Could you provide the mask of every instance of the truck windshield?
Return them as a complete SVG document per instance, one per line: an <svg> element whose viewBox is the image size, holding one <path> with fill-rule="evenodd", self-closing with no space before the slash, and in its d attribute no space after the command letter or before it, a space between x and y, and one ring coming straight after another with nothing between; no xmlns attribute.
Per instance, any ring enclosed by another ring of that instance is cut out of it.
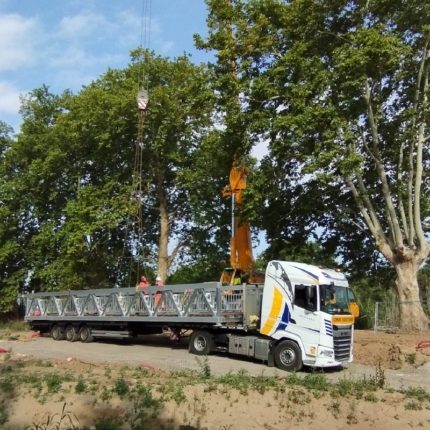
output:
<svg viewBox="0 0 430 430"><path fill-rule="evenodd" d="M351 301L354 301L354 297L352 292L349 288L341 286L332 285L320 285L320 307L321 311L332 314L350 314L348 306Z"/></svg>

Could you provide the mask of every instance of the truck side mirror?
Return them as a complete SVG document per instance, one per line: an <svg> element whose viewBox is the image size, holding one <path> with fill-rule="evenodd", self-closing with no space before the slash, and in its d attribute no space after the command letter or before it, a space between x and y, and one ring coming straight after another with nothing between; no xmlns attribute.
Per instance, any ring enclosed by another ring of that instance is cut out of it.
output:
<svg viewBox="0 0 430 430"><path fill-rule="evenodd" d="M314 301L315 295L315 287L311 285L307 285L305 290L306 296L306 309L311 311L315 311L316 310L315 303L315 299Z"/></svg>

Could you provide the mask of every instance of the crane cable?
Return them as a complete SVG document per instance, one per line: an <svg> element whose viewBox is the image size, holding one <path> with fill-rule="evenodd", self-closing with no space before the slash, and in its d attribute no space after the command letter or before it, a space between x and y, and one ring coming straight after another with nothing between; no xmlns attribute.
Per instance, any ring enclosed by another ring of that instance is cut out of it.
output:
<svg viewBox="0 0 430 430"><path fill-rule="evenodd" d="M141 23L139 55L139 60L136 96L136 100L138 112L138 119L137 138L135 141L135 151L132 178L132 187L130 200L137 202L137 209L131 221L132 225L132 239L129 244L129 228L126 228L126 241L123 248L123 262L127 243L131 246L132 250L128 272L128 280L127 284L130 286L132 282L133 267L136 263L135 278L135 286L138 282L140 277L143 249L143 237L144 227L143 222L144 216L143 211L144 189L142 172L143 172L144 143L145 133L144 125L148 110L149 94L149 78L145 67L145 63L149 49L151 28L151 0L142 0Z"/></svg>

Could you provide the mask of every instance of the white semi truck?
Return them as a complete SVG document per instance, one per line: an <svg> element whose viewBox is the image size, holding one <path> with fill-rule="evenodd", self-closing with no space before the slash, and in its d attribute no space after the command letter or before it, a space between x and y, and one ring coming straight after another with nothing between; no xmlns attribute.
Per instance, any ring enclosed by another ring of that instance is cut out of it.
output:
<svg viewBox="0 0 430 430"><path fill-rule="evenodd" d="M234 285L224 286L215 282L166 286L162 288L153 285L144 291L137 291L133 288L120 288L31 293L25 295L25 319L34 330L49 334L55 340L62 340L87 342L104 337L130 337L142 334L160 333L167 328L176 336L184 331L192 330L189 345L190 353L204 355L219 351L251 357L289 371L299 371L303 365L322 368L336 366L352 361L353 327L354 318L348 310L353 297L345 275L336 271L301 263L282 261L271 261L267 266L264 285Z"/></svg>

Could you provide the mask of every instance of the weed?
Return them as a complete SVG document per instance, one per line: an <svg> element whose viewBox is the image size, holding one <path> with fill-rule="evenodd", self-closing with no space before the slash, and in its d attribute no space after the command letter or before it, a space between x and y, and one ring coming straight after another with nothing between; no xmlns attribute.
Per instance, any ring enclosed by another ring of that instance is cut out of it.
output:
<svg viewBox="0 0 430 430"><path fill-rule="evenodd" d="M295 373L291 373L293 374L288 375L286 379L285 380L288 385L300 385L301 383L301 378Z"/></svg>
<svg viewBox="0 0 430 430"><path fill-rule="evenodd" d="M104 402L105 402L109 401L112 397L112 392L106 389L106 387L103 387L102 394L101 392L100 399Z"/></svg>
<svg viewBox="0 0 430 430"><path fill-rule="evenodd" d="M347 422L349 425L358 423L358 420L356 416L356 407L355 402L351 402L349 405L349 409L346 419L347 417Z"/></svg>
<svg viewBox="0 0 430 430"><path fill-rule="evenodd" d="M78 381L75 386L75 393L79 394L83 393L87 391L87 386L85 382L81 376L78 380Z"/></svg>
<svg viewBox="0 0 430 430"><path fill-rule="evenodd" d="M34 366L39 367L53 367L53 363L47 360L38 359L34 361Z"/></svg>
<svg viewBox="0 0 430 430"><path fill-rule="evenodd" d="M416 353L414 352L415 353L407 354L405 358L407 363L411 365L414 365L416 362Z"/></svg>
<svg viewBox="0 0 430 430"><path fill-rule="evenodd" d="M46 385L49 393L56 393L60 390L63 380L61 376L59 374L55 373L51 373L51 374L46 375L45 380Z"/></svg>
<svg viewBox="0 0 430 430"><path fill-rule="evenodd" d="M171 397L178 405L186 400L186 397L184 393L183 388L181 385L176 385L171 396Z"/></svg>
<svg viewBox="0 0 430 430"><path fill-rule="evenodd" d="M374 378L364 378L360 380L352 380L344 378L339 380L339 381L331 386L330 392L333 397L343 397L347 396L352 395L359 399L363 397L364 393L368 392L372 392L376 391L378 387Z"/></svg>
<svg viewBox="0 0 430 430"><path fill-rule="evenodd" d="M107 421L103 420L95 424L95 430L117 430L121 427L116 423L111 421Z"/></svg>
<svg viewBox="0 0 430 430"><path fill-rule="evenodd" d="M210 380L207 384L204 389L205 392L216 392L218 387L216 383L215 382Z"/></svg>
<svg viewBox="0 0 430 430"><path fill-rule="evenodd" d="M130 429L143 429L149 427L148 420L157 416L157 413L161 407L162 401L153 397L151 387L144 385L140 385L136 387L137 400L136 398L133 406L133 410L129 419L130 421Z"/></svg>
<svg viewBox="0 0 430 430"><path fill-rule="evenodd" d="M6 409L6 405L2 402L0 406L0 426L3 426L8 420L8 413Z"/></svg>
<svg viewBox="0 0 430 430"><path fill-rule="evenodd" d="M127 383L122 376L115 381L115 384L113 388L113 392L115 392L121 399L126 396L129 392L129 387Z"/></svg>
<svg viewBox="0 0 430 430"><path fill-rule="evenodd" d="M383 368L382 367L380 362L379 361L376 367L375 374L375 375L373 379L373 383L378 387L380 388L384 388L385 384L385 373Z"/></svg>
<svg viewBox="0 0 430 430"><path fill-rule="evenodd" d="M219 383L229 386L236 389L243 395L247 394L250 387L252 383L252 379L245 370L241 370L237 373L232 373L230 372L225 375L220 377L218 380Z"/></svg>
<svg viewBox="0 0 430 430"><path fill-rule="evenodd" d="M327 391L329 387L329 384L324 374L320 374L314 373L316 374L309 374L304 377L301 382L301 383L305 388L313 390L323 391Z"/></svg>
<svg viewBox="0 0 430 430"><path fill-rule="evenodd" d="M421 402L426 401L430 401L430 394L422 388L420 387L413 388L411 387L404 391L403 392L407 398L414 398L419 401Z"/></svg>
<svg viewBox="0 0 430 430"><path fill-rule="evenodd" d="M367 393L364 397L364 399L365 401L372 402L376 403L378 400L375 394L373 393Z"/></svg>
<svg viewBox="0 0 430 430"><path fill-rule="evenodd" d="M334 401L329 405L329 409L330 409L333 415L336 419L339 417L340 413L340 403L337 399L336 401Z"/></svg>
<svg viewBox="0 0 430 430"><path fill-rule="evenodd" d="M29 330L29 328L28 324L20 320L8 320L10 321L1 322L0 325L0 331L16 332L17 331L25 331Z"/></svg>
<svg viewBox="0 0 430 430"><path fill-rule="evenodd" d="M16 385L16 378L11 374L9 374L4 377L0 379L0 390L6 393L10 396L14 393Z"/></svg>
<svg viewBox="0 0 430 430"><path fill-rule="evenodd" d="M66 411L66 403L64 403L61 414L46 415L46 422L40 423L34 423L28 430L59 430L65 428L72 430L79 430L79 421L73 413Z"/></svg>
<svg viewBox="0 0 430 430"><path fill-rule="evenodd" d="M200 368L200 377L203 379L207 379L211 377L211 370L208 358L209 357L205 356L201 358L196 356L196 360Z"/></svg>
<svg viewBox="0 0 430 430"><path fill-rule="evenodd" d="M422 404L418 401L414 400L412 400L408 402L404 406L406 410L422 410L423 408Z"/></svg>
<svg viewBox="0 0 430 430"><path fill-rule="evenodd" d="M252 379L252 388L256 389L260 394L264 394L265 391L270 388L275 388L277 385L277 380L273 377L267 377L262 374Z"/></svg>

